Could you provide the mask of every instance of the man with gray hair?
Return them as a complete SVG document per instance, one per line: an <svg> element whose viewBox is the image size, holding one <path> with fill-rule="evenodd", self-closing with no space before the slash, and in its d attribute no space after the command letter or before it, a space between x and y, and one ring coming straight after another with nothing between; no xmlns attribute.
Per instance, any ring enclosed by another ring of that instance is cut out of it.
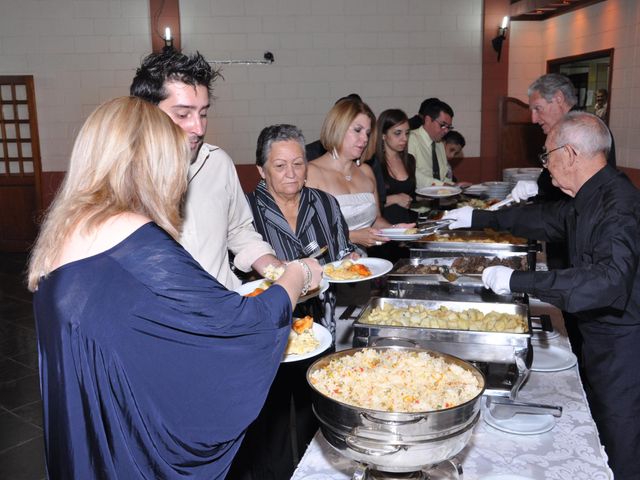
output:
<svg viewBox="0 0 640 480"><path fill-rule="evenodd" d="M531 112L531 118L532 122L540 125L544 133L548 134L552 127L565 115L569 112L575 110L578 100L574 86L569 78L564 75L556 73L550 73L538 77L528 88L529 107ZM553 188L548 171L543 171L537 182L529 181L520 181L511 193L516 201L525 200L536 195L540 192L541 196L549 200L563 198L559 191ZM616 167L615 148L612 137L612 144L607 157L608 163Z"/></svg>
<svg viewBox="0 0 640 480"><path fill-rule="evenodd" d="M545 142L545 150L540 156L541 163L550 173L553 184L569 196L567 200L519 206L495 212L476 210L466 207L451 211L444 216L454 220L450 227L490 228L544 241L568 240L569 268L552 271L517 271L501 266L485 268L482 276L485 286L500 294L519 292L530 294L575 315L583 340L582 356L585 387L592 412L616 479L640 479L640 464L637 460L640 446L640 281L640 192L623 173L607 164L607 154L611 144L611 137L607 126L595 115L582 112L570 112L552 127Z"/></svg>

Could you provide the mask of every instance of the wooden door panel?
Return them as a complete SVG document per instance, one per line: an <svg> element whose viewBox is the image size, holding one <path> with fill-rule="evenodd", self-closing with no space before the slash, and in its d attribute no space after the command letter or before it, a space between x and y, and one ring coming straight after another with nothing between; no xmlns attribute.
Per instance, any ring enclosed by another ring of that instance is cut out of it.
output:
<svg viewBox="0 0 640 480"><path fill-rule="evenodd" d="M36 221L42 207L40 182L41 168L33 76L0 76L0 251L27 251L38 233Z"/></svg>

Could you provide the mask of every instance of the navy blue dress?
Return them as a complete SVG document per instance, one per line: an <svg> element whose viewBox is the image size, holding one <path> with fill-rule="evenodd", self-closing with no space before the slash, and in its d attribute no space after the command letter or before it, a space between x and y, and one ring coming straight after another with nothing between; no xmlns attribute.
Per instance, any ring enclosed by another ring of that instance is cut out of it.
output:
<svg viewBox="0 0 640 480"><path fill-rule="evenodd" d="M227 290L200 267L188 253L158 226L150 222L106 252L62 266L40 282L34 301L40 359L40 369L48 475L53 479L212 479L224 477L246 429L260 411L283 354L290 327L291 305L285 290L275 286L256 298L246 298Z"/></svg>

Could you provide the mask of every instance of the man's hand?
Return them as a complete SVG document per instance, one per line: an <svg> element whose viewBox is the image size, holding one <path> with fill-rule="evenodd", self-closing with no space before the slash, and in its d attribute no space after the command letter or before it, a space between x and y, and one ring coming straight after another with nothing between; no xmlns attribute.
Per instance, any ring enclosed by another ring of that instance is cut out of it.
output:
<svg viewBox="0 0 640 480"><path fill-rule="evenodd" d="M473 208L469 206L466 206L461 208L455 209L445 212L442 218L445 219L450 219L455 220L448 225L449 229L464 228L470 227L472 224Z"/></svg>
<svg viewBox="0 0 640 480"><path fill-rule="evenodd" d="M493 290L496 294L503 295L511 293L510 284L510 279L514 270L510 268L502 266L493 266L485 268L482 274L482 280L485 287Z"/></svg>
<svg viewBox="0 0 640 480"><path fill-rule="evenodd" d="M527 181L519 180L516 185L511 192L512 198L517 202L523 201L535 196L538 194L538 187L537 182L533 181Z"/></svg>

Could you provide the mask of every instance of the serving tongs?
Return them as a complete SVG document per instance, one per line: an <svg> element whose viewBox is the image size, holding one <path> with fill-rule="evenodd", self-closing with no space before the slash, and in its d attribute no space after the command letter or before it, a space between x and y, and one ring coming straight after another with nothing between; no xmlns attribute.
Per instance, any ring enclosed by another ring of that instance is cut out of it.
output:
<svg viewBox="0 0 640 480"><path fill-rule="evenodd" d="M440 219L438 220L427 220L421 223L417 233L419 234L428 235L437 233L440 230L448 226L456 220L452 219Z"/></svg>
<svg viewBox="0 0 640 480"><path fill-rule="evenodd" d="M509 419L518 414L533 414L540 415L549 414L557 418L561 417L563 410L561 406L514 401L507 398L499 397L487 396L486 405L491 415L497 419Z"/></svg>
<svg viewBox="0 0 640 480"><path fill-rule="evenodd" d="M505 199L490 206L487 210L491 211L495 211L503 207L515 202L515 200L510 193Z"/></svg>

